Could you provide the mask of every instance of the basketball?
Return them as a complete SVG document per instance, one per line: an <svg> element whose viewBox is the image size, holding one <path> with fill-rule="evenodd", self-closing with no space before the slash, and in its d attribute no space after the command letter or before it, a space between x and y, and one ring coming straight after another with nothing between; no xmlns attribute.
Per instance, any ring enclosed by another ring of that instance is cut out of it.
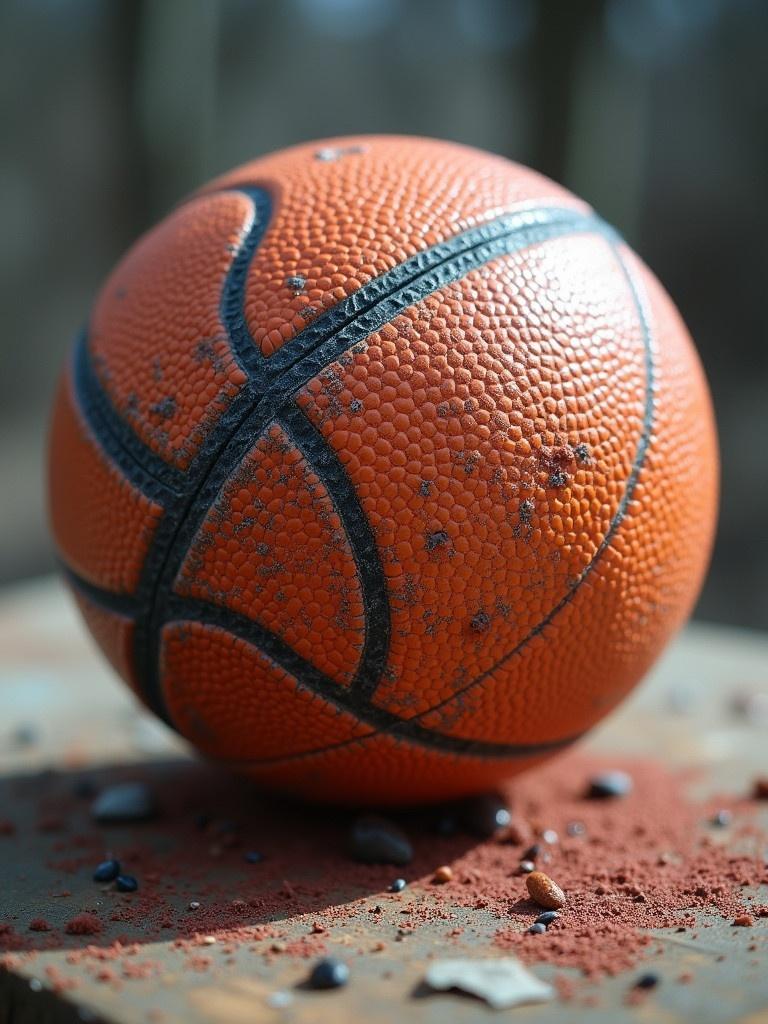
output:
<svg viewBox="0 0 768 1024"><path fill-rule="evenodd" d="M61 376L52 417L48 463L50 522L64 577L97 644L138 698L205 755L275 791L326 801L401 804L463 796L486 788L563 750L618 704L644 675L693 607L709 557L717 508L717 444L707 385L690 337L672 301L642 262L586 203L530 169L458 144L415 138L362 136L301 145L254 161L220 178L187 199L135 244L104 283Z"/></svg>

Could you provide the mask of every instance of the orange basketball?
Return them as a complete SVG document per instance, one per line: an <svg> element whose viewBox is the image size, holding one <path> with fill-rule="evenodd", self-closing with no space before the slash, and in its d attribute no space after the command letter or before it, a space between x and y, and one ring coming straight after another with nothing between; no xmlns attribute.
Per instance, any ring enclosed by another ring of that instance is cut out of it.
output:
<svg viewBox="0 0 768 1024"><path fill-rule="evenodd" d="M81 612L106 656L142 700L203 752L276 789L328 800L402 802L448 797L482 789L561 750L615 706L642 676L689 612L703 579L716 515L717 452L708 388L689 336L670 299L650 272L589 206L538 174L500 158L451 143L399 137L358 137L302 145L246 164L190 197L132 248L105 283L60 382L50 441L50 506L56 545Z"/></svg>

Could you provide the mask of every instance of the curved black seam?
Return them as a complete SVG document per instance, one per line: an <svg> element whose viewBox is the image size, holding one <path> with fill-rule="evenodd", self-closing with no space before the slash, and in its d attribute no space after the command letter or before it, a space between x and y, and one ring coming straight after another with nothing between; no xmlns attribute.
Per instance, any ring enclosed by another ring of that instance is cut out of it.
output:
<svg viewBox="0 0 768 1024"><path fill-rule="evenodd" d="M614 237L613 230L595 215L547 208L499 218L435 248L453 255L374 304L366 303L359 293L380 292L382 279L398 280L400 275L394 270L366 285L339 306L364 310L356 316L344 318L338 331L318 341L313 330L324 318L333 324L340 317L336 306L269 359L271 386L250 409L246 409L219 447L208 446L204 468L196 487L186 494L176 517L163 516L144 566L139 591L146 596L151 611L137 625L135 637L135 657L146 700L161 718L170 721L161 690L159 671L160 632L165 618L163 607L187 550L222 485L285 403L332 362L409 307L493 259L568 233L589 232ZM310 336L312 347L283 364L278 377L273 377L273 363L285 349L305 349L304 336ZM496 221L518 224L511 234L496 236ZM468 251L456 250L465 238L483 239ZM407 263L420 265L430 250Z"/></svg>
<svg viewBox="0 0 768 1024"><path fill-rule="evenodd" d="M606 533L592 558L572 587L539 623L512 649L497 659L495 663L442 701L414 717L421 719L438 711L481 683L523 650L537 635L541 634L552 621L574 598L581 585L586 581L610 544L625 516L649 447L653 426L655 403L655 372L653 360L651 327L644 299L634 278L616 245L612 243L611 247L631 292L641 326L644 350L644 360L646 375L646 390L641 431L632 467L619 505Z"/></svg>
<svg viewBox="0 0 768 1024"><path fill-rule="evenodd" d="M227 274L222 291L220 305L220 316L235 358L253 381L258 380L263 372L266 361L256 345L248 327L245 311L245 298L247 278L251 262L270 222L272 205L270 195L265 189L255 186L240 186L233 191L241 192L250 199L253 209L252 222Z"/></svg>
<svg viewBox="0 0 768 1024"><path fill-rule="evenodd" d="M82 330L73 347L71 372L74 398L77 408L99 445L110 459L121 469L127 480L145 495L162 503L178 495L183 488L184 474L151 451L116 410L95 374L87 344L87 332Z"/></svg>
<svg viewBox="0 0 768 1024"><path fill-rule="evenodd" d="M364 639L362 652L349 690L363 703L369 700L379 682L388 658L391 629L391 616L386 580L375 536L346 470L336 452L299 406L292 403L285 406L277 420L296 445L322 482L340 519L357 568L364 609Z"/></svg>
<svg viewBox="0 0 768 1024"><path fill-rule="evenodd" d="M59 569L67 582L73 590L80 593L91 602L108 611L133 619L138 611L135 596L127 593L121 593L107 590L86 580L59 558Z"/></svg>
<svg viewBox="0 0 768 1024"><path fill-rule="evenodd" d="M359 736L315 750L263 760L253 759L238 763L263 766L297 760L334 749L339 749L361 743L380 733L413 740L421 744L468 755L491 757L514 756L514 747L508 747L506 754L497 752L503 745L474 740L456 738L419 725L419 721L436 712L484 681L525 647L550 624L557 614L573 600L578 589L593 570L623 521L632 498L649 447L653 429L655 402L655 371L653 359L652 331L644 297L634 276L615 243L611 247L631 292L640 323L643 341L646 389L641 431L633 463L621 501L605 535L595 554L573 587L538 625L532 629L512 650L503 655L490 667L443 701L407 720L397 719L397 728L380 728L374 733ZM551 742L551 746L529 751L534 754L570 744L581 737L575 736ZM466 745L464 749L444 748L435 741L437 737L459 741ZM238 624L232 623L225 628L238 632ZM356 707L355 715L369 721ZM237 633L244 639L249 639L244 633ZM370 709L381 710L370 704ZM291 672L287 664L282 667ZM517 748L523 754L525 748Z"/></svg>
<svg viewBox="0 0 768 1024"><path fill-rule="evenodd" d="M507 744L467 739L436 732L419 725L415 719L404 719L371 703L361 707L354 692L338 684L306 660L277 636L253 620L220 606L171 594L168 601L169 622L192 622L219 628L253 646L272 663L293 677L299 686L320 697L341 712L346 712L372 727L372 735L379 733L445 752L486 757L501 757L530 756L555 750L574 741L577 736L534 744ZM357 740L367 738L360 735Z"/></svg>
<svg viewBox="0 0 768 1024"><path fill-rule="evenodd" d="M611 245L632 294L641 323L647 379L643 426L631 472L618 509L595 555L575 585L551 611L515 648L504 655L492 666L445 700L408 720L392 716L393 722L382 727L382 731L397 738L411 738L424 745L432 745L432 741L448 741L451 749L463 753L487 752L489 744L450 736L419 726L418 720L431 714L484 680L521 650L552 621L555 616L572 600L578 588L586 579L609 544L623 519L632 497L651 437L655 396L653 358L650 326L643 299L633 276L615 245ZM340 688L275 637L253 622L219 607L190 601L169 593L167 600L167 611L182 618L219 624L259 647L294 675L300 685L308 685L304 681L313 680L318 693L333 702L333 694L338 695ZM532 748L515 745L493 744L487 756L510 756L510 750L548 750L572 742L575 736ZM391 714L370 704L364 711L387 716ZM353 709L358 718L362 715L356 702ZM346 742L355 743L367 738L362 736ZM610 230L601 232L611 238Z"/></svg>

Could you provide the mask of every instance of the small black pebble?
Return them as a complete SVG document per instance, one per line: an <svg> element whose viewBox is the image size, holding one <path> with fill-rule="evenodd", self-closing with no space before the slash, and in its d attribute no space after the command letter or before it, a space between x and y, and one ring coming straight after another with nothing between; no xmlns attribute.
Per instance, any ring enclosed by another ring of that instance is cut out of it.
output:
<svg viewBox="0 0 768 1024"><path fill-rule="evenodd" d="M120 864L118 860L112 859L100 863L95 870L93 876L93 880L97 882L109 882L115 880L120 873Z"/></svg>
<svg viewBox="0 0 768 1024"><path fill-rule="evenodd" d="M149 787L140 782L128 782L105 788L91 806L91 815L98 823L114 823L146 820L156 813L155 797Z"/></svg>
<svg viewBox="0 0 768 1024"><path fill-rule="evenodd" d="M728 809L721 809L714 814L711 820L711 825L718 827L726 827L731 824L733 815Z"/></svg>
<svg viewBox="0 0 768 1024"><path fill-rule="evenodd" d="M633 987L637 989L650 989L656 987L659 983L660 979L659 976L653 973L647 973L640 976L635 982Z"/></svg>
<svg viewBox="0 0 768 1024"><path fill-rule="evenodd" d="M511 814L505 802L498 795L491 793L472 798L462 802L457 808L461 824L471 833L481 838L490 838L500 829L509 825L511 820Z"/></svg>
<svg viewBox="0 0 768 1024"><path fill-rule="evenodd" d="M115 880L115 884L117 891L126 893L138 891L138 883L135 877L128 875L118 875Z"/></svg>
<svg viewBox="0 0 768 1024"><path fill-rule="evenodd" d="M572 821L567 824L566 829L567 834L572 837L581 836L586 833L586 827L581 821Z"/></svg>
<svg viewBox="0 0 768 1024"><path fill-rule="evenodd" d="M308 982L310 987L314 989L331 989L345 986L349 979L349 967L343 962L333 958L327 958L317 962L311 972Z"/></svg>
<svg viewBox="0 0 768 1024"><path fill-rule="evenodd" d="M546 927L559 918L558 911L550 910L542 913L535 919L535 924L540 924Z"/></svg>
<svg viewBox="0 0 768 1024"><path fill-rule="evenodd" d="M349 851L355 860L365 863L377 863L401 865L409 863L413 857L413 848L407 837L392 821L376 816L367 816L355 819L349 834Z"/></svg>
<svg viewBox="0 0 768 1024"><path fill-rule="evenodd" d="M402 878L398 878L393 881L389 887L389 891L394 893L401 892L407 885L406 880Z"/></svg>
<svg viewBox="0 0 768 1024"><path fill-rule="evenodd" d="M619 797L627 795L632 791L633 783L631 776L622 771L615 770L594 777L590 780L587 794L590 798L597 799Z"/></svg>
<svg viewBox="0 0 768 1024"><path fill-rule="evenodd" d="M244 859L247 863L251 864L255 864L260 863L264 860L264 855L258 851L252 850L244 853Z"/></svg>
<svg viewBox="0 0 768 1024"><path fill-rule="evenodd" d="M541 853L541 844L535 843L525 850L522 855L522 860L527 861L535 861Z"/></svg>
<svg viewBox="0 0 768 1024"><path fill-rule="evenodd" d="M547 929L545 925L537 922L530 926L528 930L528 934L541 934L546 933Z"/></svg>
<svg viewBox="0 0 768 1024"><path fill-rule="evenodd" d="M525 874L532 873L536 869L536 865L532 860L520 860L519 867L520 872Z"/></svg>

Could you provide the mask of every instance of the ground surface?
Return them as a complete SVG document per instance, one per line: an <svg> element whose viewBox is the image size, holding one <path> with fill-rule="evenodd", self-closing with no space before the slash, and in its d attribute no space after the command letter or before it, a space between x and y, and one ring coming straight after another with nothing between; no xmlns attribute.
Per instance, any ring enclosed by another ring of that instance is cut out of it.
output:
<svg viewBox="0 0 768 1024"><path fill-rule="evenodd" d="M733 928L731 900L757 906L768 902L764 865L768 850L761 839L768 803L753 808L740 841L756 870L717 896L694 898L685 913L701 927L656 929L640 965L631 942L625 971L586 979L572 964L585 958L584 945L570 954L567 940L591 906L575 892L562 932L518 942L533 918L521 878L512 870L521 853L506 844L435 835L429 813L402 819L417 849L413 863L401 869L353 864L343 848L350 816L266 801L232 779L191 759L182 744L138 709L94 653L58 585L47 581L15 589L0 604L0 951L0 1021L220 1022L263 1021L480 1021L494 1015L484 1004L457 994L427 994L421 980L434 957L522 955L540 977L557 981L563 999L507 1012L529 1021L736 1020L751 1024L768 1019L768 919L756 916L753 928ZM636 696L581 746L539 777L511 785L515 815L536 816L564 834L565 820L580 815L577 791L590 771L599 764L638 767L637 820L650 821L647 845L655 843L653 818L664 818L663 786L649 759L675 780L710 815L713 796L740 809L756 775L768 772L765 717L743 713L744 695L768 694L768 637L697 625L687 631ZM134 825L98 826L90 818L91 792L125 779L147 782L160 805L154 820ZM341 991L317 994L301 986L313 961L322 954L339 955L351 965L351 982ZM113 852L140 881L139 893L122 895L91 880L93 865ZM577 840L563 839L550 871L577 878L586 861ZM688 827L670 780L668 840L682 847ZM662 980L650 995L633 1001L631 983L650 967ZM632 814L616 823L615 847L632 850ZM436 865L454 865L454 884L436 887L429 882ZM565 955L560 962L541 963L530 941L544 943L541 960L550 960L560 935ZM390 895L386 886L400 873L411 883L402 894ZM93 934L68 934L71 921L101 929ZM243 854L252 849L264 853L262 864L248 864ZM608 863L611 843L589 854ZM585 806L597 829L612 826ZM270 1005L275 993L288 993L285 1007ZM651 879L648 920L656 918ZM614 885L610 898L620 900L622 887Z"/></svg>

